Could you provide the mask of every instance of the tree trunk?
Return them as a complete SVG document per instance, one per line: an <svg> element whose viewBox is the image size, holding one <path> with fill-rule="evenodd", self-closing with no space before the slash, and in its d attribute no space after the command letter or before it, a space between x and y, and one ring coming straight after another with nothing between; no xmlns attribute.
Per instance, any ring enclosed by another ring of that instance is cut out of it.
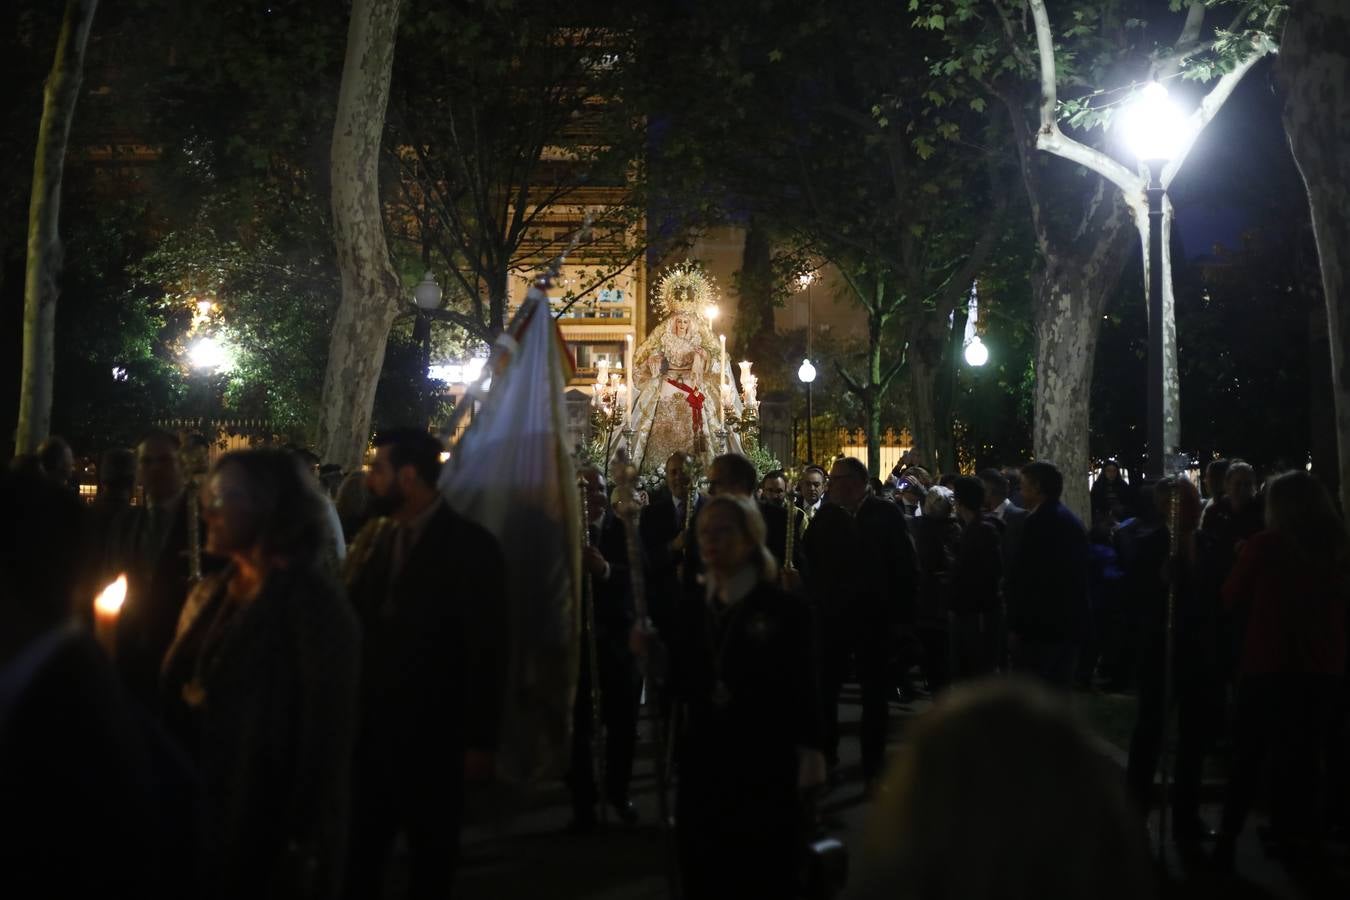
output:
<svg viewBox="0 0 1350 900"><path fill-rule="evenodd" d="M883 347L882 334L884 322L879 312L873 312L869 317L868 376L866 387L864 428L868 452L867 467L871 477L879 477L880 465L881 405L884 392L882 358ZM879 281L876 287L876 311L881 309L883 284Z"/></svg>
<svg viewBox="0 0 1350 900"><path fill-rule="evenodd" d="M1285 96L1283 117L1292 152L1307 189L1327 311L1338 450L1341 507L1350 511L1350 290L1346 283L1346 253L1350 243L1350 93L1350 8L1341 0L1304 0L1291 4L1279 59L1279 77Z"/></svg>
<svg viewBox="0 0 1350 900"><path fill-rule="evenodd" d="M1125 203L1113 196L1099 215L1092 216L1090 232L1094 237L1086 247L1056 251L1050 242L1043 244L1049 251L1044 270L1033 277L1036 376L1033 433L1035 458L1054 463L1064 475L1063 502L1086 522L1089 517L1088 479L1089 469L1089 404L1096 346L1107 293L1118 281L1131 241Z"/></svg>
<svg viewBox="0 0 1350 900"><path fill-rule="evenodd" d="M1036 338L1036 374L1033 434L1035 458L1054 463L1064 475L1064 504L1084 518L1088 510L1089 428L1089 404L1094 359L1099 327L1101 298L1095 298L1078 279L1052 260L1048 271L1036 280L1034 330Z"/></svg>
<svg viewBox="0 0 1350 900"><path fill-rule="evenodd" d="M907 356L907 363L911 395L911 426L913 437L914 451L925 467L930 467L935 474L941 471L938 455L939 438L938 433L939 425L935 406L937 369L918 345L921 339L911 340Z"/></svg>
<svg viewBox="0 0 1350 900"><path fill-rule="evenodd" d="M401 0L353 0L332 145L332 208L342 294L335 318L320 410L319 445L323 460L354 469L362 463L368 443L374 400L390 328L398 312L401 284L389 260L379 193L379 160Z"/></svg>
<svg viewBox="0 0 1350 900"><path fill-rule="evenodd" d="M32 453L49 435L53 395L56 302L59 294L58 280L62 264L62 248L59 232L59 214L64 165L71 125L82 81L84 56L98 0L67 0L52 67L44 88L44 105L36 148L30 202L26 267L22 375L19 415L15 454Z"/></svg>

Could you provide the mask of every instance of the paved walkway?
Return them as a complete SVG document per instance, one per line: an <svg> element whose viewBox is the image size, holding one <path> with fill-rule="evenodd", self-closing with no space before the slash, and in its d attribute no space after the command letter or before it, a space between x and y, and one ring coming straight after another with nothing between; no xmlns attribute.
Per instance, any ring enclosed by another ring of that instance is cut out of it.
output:
<svg viewBox="0 0 1350 900"><path fill-rule="evenodd" d="M663 900L667 897L665 837L659 827L651 744L644 742L640 748L632 795L642 817L639 825L628 829L614 822L589 835L567 835L571 804L561 784L516 798L500 788L471 800L471 824L465 829L463 862L456 888L456 900L514 900L518 898L552 898L556 900ZM1266 859L1258 832L1264 821L1255 815L1240 844L1237 865L1242 878L1220 878L1203 871L1189 874L1170 850L1165 857L1165 897L1284 898L1291 900L1319 900L1323 897L1350 898L1350 872L1343 844L1334 848L1330 875L1320 883L1296 883L1278 862ZM846 694L842 706L841 771L845 779L827 795L822 808L831 832L856 848L866 815L860 774L856 694ZM1101 716L1101 705L1113 706L1108 715L1128 715L1128 697L1076 694L1074 700L1090 722ZM892 705L891 747L901 742L906 723L930 705L922 699L907 707ZM1105 750L1124 765L1118 732L1103 740ZM1219 806L1212 803L1202 811L1211 824L1218 824ZM489 819L481 811L496 810L496 819ZM649 735L649 723L645 719L640 732Z"/></svg>

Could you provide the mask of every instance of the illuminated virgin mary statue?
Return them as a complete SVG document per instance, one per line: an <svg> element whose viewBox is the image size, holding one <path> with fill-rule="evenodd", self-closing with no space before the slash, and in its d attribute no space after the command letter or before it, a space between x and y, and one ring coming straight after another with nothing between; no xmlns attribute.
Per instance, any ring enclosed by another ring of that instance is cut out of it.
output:
<svg viewBox="0 0 1350 900"><path fill-rule="evenodd" d="M716 305L719 295L716 284L698 264L687 261L666 271L655 286L653 308L661 320L636 352L632 363L636 397L632 414L634 444L629 455L643 473L654 470L678 450L690 453L705 463L721 452L741 452L739 437L723 426L726 411L740 412L741 403L727 367L724 347L715 339L705 311Z"/></svg>

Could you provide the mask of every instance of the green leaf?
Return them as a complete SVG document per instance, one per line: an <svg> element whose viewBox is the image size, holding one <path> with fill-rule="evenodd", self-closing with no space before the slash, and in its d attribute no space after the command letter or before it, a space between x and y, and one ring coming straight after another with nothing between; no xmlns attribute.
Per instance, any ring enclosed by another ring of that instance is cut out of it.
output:
<svg viewBox="0 0 1350 900"><path fill-rule="evenodd" d="M984 112L986 108L986 101L980 97L975 97L970 100L969 103L971 109L977 112Z"/></svg>

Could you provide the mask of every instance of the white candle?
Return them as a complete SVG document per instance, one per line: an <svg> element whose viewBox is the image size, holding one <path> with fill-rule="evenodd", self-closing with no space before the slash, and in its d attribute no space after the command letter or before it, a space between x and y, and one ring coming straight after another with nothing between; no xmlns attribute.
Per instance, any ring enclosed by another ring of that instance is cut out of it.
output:
<svg viewBox="0 0 1350 900"><path fill-rule="evenodd" d="M127 578L125 574L121 574L98 595L94 602L95 626L95 636L111 658L115 652L117 622L127 594Z"/></svg>
<svg viewBox="0 0 1350 900"><path fill-rule="evenodd" d="M720 353L720 384L721 392L725 394L729 379L728 360L726 349L726 337L723 333L719 338L721 352Z"/></svg>
<svg viewBox="0 0 1350 900"><path fill-rule="evenodd" d="M626 422L631 429L634 395L633 382L633 335L629 334L625 336L625 351L624 370L626 382Z"/></svg>

